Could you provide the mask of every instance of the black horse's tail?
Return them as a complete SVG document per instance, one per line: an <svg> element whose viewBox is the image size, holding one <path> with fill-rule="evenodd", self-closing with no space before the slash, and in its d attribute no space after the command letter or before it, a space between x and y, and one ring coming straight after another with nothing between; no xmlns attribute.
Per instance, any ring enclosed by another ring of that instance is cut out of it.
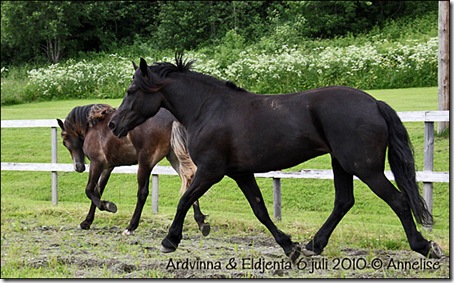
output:
<svg viewBox="0 0 454 283"><path fill-rule="evenodd" d="M416 181L415 164L413 154L413 149L407 132L403 124L397 114L389 105L382 101L378 101L378 107L388 126L389 136L389 141L388 158L390 166L395 178L397 185L403 194L405 194L409 201L410 207L417 222L424 225L431 225L433 220L431 214L428 210L425 200L420 195L418 185Z"/></svg>

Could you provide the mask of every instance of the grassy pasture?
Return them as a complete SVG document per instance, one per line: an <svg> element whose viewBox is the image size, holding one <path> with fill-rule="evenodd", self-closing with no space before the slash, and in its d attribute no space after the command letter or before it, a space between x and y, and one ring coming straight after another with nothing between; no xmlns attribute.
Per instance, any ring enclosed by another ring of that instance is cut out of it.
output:
<svg viewBox="0 0 454 283"><path fill-rule="evenodd" d="M136 192L135 174L113 174L103 197L116 203L119 209L116 215L98 211L91 231L77 232L72 231L84 218L89 206L84 190L88 177L87 173L59 173L59 204L52 207L50 190L51 182L50 173L11 172L1 171L2 278L47 277L123 277L131 273L124 270L117 272L103 265L93 273L78 274L72 265L47 255L43 255L38 242L23 244L11 240L12 235L22 235L51 232L42 227L50 227L63 233L68 229L79 238L77 245L89 249L112 248L114 258L128 255L131 240L125 240L117 235L127 226L135 206ZM376 196L361 182L355 181L355 205L336 228L323 255L329 258L349 256L344 249L366 250L373 254L384 250L386 254L410 250L400 222L388 206ZM182 248L195 238L194 245L200 245L203 251L203 244L224 237L245 237L255 236L272 240L270 233L256 219L243 195L232 180L225 178L200 199L202 211L210 215L209 220L214 230L206 240L198 238L191 211L186 219ZM329 215L333 207L334 189L331 180L301 180L283 179L282 184L282 221L277 223L278 227L291 235L293 239L304 243L311 239ZM50 162L50 129L1 129L1 162ZM153 216L148 202L136 235L151 241L147 231L166 231L173 217L179 196L180 181L177 176L160 176L159 213ZM74 106L100 102L118 106L122 100L78 100L54 101L1 107L1 119L43 119L64 118ZM413 89L383 90L368 91L375 97L387 102L398 111L437 110L437 88L415 88ZM434 205L433 212L435 223L432 232L422 230L423 236L438 243L449 256L449 230L450 226L449 184L435 183L434 188ZM423 166L423 152L424 124L418 123L405 123L414 146L417 167L421 170ZM446 135L435 138L435 171L449 171L449 139ZM424 271L395 274L385 269L373 277L448 277L449 267L436 272ZM272 180L259 178L258 182L270 213L272 213ZM330 168L329 156L323 156L288 170L305 168L318 169ZM101 233L105 230L112 230L114 242L96 242L99 247L87 246L90 235ZM148 270L132 276L145 277L169 277L176 276L165 272ZM70 155L59 142L58 162L71 163ZM37 267L30 259L47 256L47 264ZM348 273L329 273L333 277L356 277ZM407 258L418 258L417 254L409 252ZM131 255L138 257L143 256L143 250ZM289 273L287 276L303 277L308 276ZM164 159L159 165L169 165ZM247 273L240 277L255 276ZM280 248L277 253L283 254Z"/></svg>

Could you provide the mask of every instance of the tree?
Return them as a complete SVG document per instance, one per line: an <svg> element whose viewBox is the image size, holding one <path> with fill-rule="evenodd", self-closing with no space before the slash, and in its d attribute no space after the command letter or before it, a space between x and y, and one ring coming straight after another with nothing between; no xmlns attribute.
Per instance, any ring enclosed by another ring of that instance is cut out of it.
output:
<svg viewBox="0 0 454 283"><path fill-rule="evenodd" d="M148 36L155 27L154 17L157 13L155 2L149 1L134 2L130 1L84 1L1 1L2 65L8 63L20 63L29 61L33 59L46 57L50 62L55 63L66 55L74 55L80 52L107 50L124 42L132 42L135 36Z"/></svg>
<svg viewBox="0 0 454 283"><path fill-rule="evenodd" d="M72 11L71 6L81 4L66 1L62 2L58 1L49 1L43 2L39 1L23 2L16 2L4 1L1 6L2 10L2 50L4 46L3 40L7 40L5 48L18 48L17 52L21 57L25 57L38 54L41 49L49 60L54 63L58 62L61 58L66 45L65 39L69 36L71 28L78 25L77 14Z"/></svg>

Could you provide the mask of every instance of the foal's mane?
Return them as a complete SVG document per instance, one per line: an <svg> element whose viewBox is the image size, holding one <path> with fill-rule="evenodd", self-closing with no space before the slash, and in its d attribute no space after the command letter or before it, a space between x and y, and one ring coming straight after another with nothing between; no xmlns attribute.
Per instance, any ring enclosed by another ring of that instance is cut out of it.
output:
<svg viewBox="0 0 454 283"><path fill-rule="evenodd" d="M116 111L116 109L106 104L94 104L91 108L89 112L87 120L90 127L94 126L95 125L99 122L105 119L106 115L107 115Z"/></svg>
<svg viewBox="0 0 454 283"><path fill-rule="evenodd" d="M69 135L75 135L84 137L89 127L95 124L99 121L103 119L105 114L115 111L116 110L109 105L105 104L91 104L83 106L78 106L72 109L65 119L64 124L65 131ZM106 110L104 115L101 113Z"/></svg>

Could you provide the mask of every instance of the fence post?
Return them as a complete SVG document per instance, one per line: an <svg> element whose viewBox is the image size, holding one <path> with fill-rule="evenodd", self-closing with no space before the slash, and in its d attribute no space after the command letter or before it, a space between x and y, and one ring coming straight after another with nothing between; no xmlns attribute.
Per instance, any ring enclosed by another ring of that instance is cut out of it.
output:
<svg viewBox="0 0 454 283"><path fill-rule="evenodd" d="M425 122L424 137L424 171L433 171L434 149L434 122ZM423 182L424 199L425 199L429 212L432 213L433 201L433 182ZM432 231L432 225L425 226L426 230Z"/></svg>
<svg viewBox="0 0 454 283"><path fill-rule="evenodd" d="M278 220L281 220L281 185L280 178L273 178L274 205L274 218Z"/></svg>
<svg viewBox="0 0 454 283"><path fill-rule="evenodd" d="M155 174L152 174L152 212L154 213L158 213L158 200L159 182L159 175Z"/></svg>
<svg viewBox="0 0 454 283"><path fill-rule="evenodd" d="M51 127L51 162L53 163L57 163L57 134L57 128L55 127ZM52 171L52 204L57 206L58 202L58 172L56 171Z"/></svg>

